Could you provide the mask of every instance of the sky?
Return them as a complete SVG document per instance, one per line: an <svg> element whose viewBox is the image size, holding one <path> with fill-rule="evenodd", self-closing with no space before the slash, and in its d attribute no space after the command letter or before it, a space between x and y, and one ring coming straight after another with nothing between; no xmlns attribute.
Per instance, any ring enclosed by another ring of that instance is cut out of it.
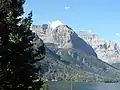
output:
<svg viewBox="0 0 120 90"><path fill-rule="evenodd" d="M75 30L77 32L81 30L91 31L92 32L100 36L101 39L110 40L116 41L120 46L120 0L26 0L26 2L24 5L24 7L25 15L29 13L32 9L33 13L33 24L40 24L47 23L51 23L56 20L62 22L60 23L65 24L69 26Z"/></svg>

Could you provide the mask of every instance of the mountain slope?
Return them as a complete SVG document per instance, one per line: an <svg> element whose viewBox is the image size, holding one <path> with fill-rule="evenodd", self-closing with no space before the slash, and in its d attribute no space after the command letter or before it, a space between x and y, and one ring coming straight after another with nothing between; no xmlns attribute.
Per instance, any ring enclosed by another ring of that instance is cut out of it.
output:
<svg viewBox="0 0 120 90"><path fill-rule="evenodd" d="M53 45L49 46L48 47L46 43L47 49L47 55L45 59L42 62L43 71L45 72L41 72L44 76L45 77L50 80L54 79L59 80L70 80L71 76L74 81L96 82L108 80L115 81L115 80L119 80L120 76L120 71L117 69L108 64L93 56L87 54L82 51L78 51L74 49L71 49L55 48L51 46ZM47 67L46 69L43 67Z"/></svg>
<svg viewBox="0 0 120 90"><path fill-rule="evenodd" d="M120 63L113 63L112 66L116 67L116 68L120 69Z"/></svg>
<svg viewBox="0 0 120 90"><path fill-rule="evenodd" d="M48 26L49 25L43 24L45 25L39 26L34 25L32 28L33 32L36 32L41 39L45 42L46 48L46 56L45 60L41 61L41 68L42 66L41 72L45 78L49 79L50 80L54 79L61 80L70 80L71 78L75 81L96 82L105 81L107 80L114 81L119 81L120 79L120 73L119 69L115 68L112 66L108 64L97 58L97 56L93 49L92 49L90 45L89 45L82 39L69 27L65 25L62 25L57 27L53 29Z"/></svg>

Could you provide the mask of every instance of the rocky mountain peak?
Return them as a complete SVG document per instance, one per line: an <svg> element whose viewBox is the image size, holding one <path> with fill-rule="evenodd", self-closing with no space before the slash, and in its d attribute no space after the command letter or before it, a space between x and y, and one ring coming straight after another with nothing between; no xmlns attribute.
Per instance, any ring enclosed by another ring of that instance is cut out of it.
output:
<svg viewBox="0 0 120 90"><path fill-rule="evenodd" d="M104 40L100 39L98 35L91 33L90 33L86 31L80 31L78 34L80 38L84 39L91 47L92 45L92 47L95 51L97 53L98 57L104 61L109 63L113 63L120 62L120 58L119 60L120 56L120 50L119 46L116 42L112 41Z"/></svg>
<svg viewBox="0 0 120 90"><path fill-rule="evenodd" d="M70 48L72 48L80 50L82 50L87 53L93 55L97 57L96 53L94 51L91 46L87 44L84 40L79 37L76 32L73 31L72 28L68 27L70 26L64 25L60 25L55 28L52 28L48 25L44 24L44 25L39 26L38 27L33 25L32 28L33 31L37 33L40 38L42 38L45 43L52 43L56 44L59 48L67 48L65 49ZM43 26L45 27L43 28L42 26Z"/></svg>

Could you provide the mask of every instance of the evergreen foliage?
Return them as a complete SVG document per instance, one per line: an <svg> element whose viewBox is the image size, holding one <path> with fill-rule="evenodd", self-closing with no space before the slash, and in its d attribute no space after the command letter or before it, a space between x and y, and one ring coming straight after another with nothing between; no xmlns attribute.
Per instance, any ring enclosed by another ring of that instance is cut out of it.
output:
<svg viewBox="0 0 120 90"><path fill-rule="evenodd" d="M36 67L36 63L44 58L45 54L45 50L43 42L41 40L41 46L37 48L34 47L34 43L35 33L33 33L30 29L30 27L32 23L32 13L31 11L25 19L20 18L20 16L22 16L24 12L23 9L23 5L25 1L26 0L0 0L0 90L27 90L30 88L31 88L30 90L39 90L42 86L44 83L38 75L39 68Z"/></svg>

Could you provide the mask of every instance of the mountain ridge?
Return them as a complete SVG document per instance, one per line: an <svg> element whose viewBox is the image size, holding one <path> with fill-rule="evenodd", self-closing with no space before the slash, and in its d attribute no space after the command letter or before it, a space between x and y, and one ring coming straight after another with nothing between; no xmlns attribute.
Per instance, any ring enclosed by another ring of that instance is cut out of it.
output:
<svg viewBox="0 0 120 90"><path fill-rule="evenodd" d="M91 54L97 57L97 55L94 51L92 47L85 42L81 37L80 39L76 32L71 29L73 28L71 28L66 25L61 25L57 27L54 29L50 28L47 24L45 26L45 24L40 27L32 26L33 31L37 32L37 33L40 37L41 38L43 39L45 43L53 43L57 45L58 45L59 48L73 48L80 49L86 52L87 53Z"/></svg>
<svg viewBox="0 0 120 90"><path fill-rule="evenodd" d="M91 46L92 46L92 47L95 51L100 59L101 59L106 62L110 64L115 63L116 63L120 62L120 49L119 45L115 42L110 40L106 40L100 39L98 35L90 33L86 31L79 31L78 33L79 37L83 39Z"/></svg>
<svg viewBox="0 0 120 90"><path fill-rule="evenodd" d="M72 77L74 81L91 82L103 82L107 80L114 81L120 81L120 70L104 62L98 58L93 48L88 44L81 38L78 35L73 29L68 26L64 25L61 25L53 29L48 26L50 25L44 24L41 26L36 26L36 25L32 27L32 31L37 33L37 34L44 42L46 46L46 56L44 60L40 62L43 64L41 64L43 68L41 74L42 72L43 76L49 80L55 79L56 80L70 80L71 76ZM73 46L76 44L78 44L78 46ZM85 46L88 48L83 48L83 46ZM112 78L113 77L115 78Z"/></svg>

